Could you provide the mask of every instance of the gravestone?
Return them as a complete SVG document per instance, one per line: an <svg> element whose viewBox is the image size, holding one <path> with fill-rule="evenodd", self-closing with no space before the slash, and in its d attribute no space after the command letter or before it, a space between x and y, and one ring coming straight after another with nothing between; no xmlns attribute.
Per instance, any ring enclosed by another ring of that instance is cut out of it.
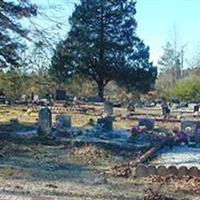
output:
<svg viewBox="0 0 200 200"><path fill-rule="evenodd" d="M192 110L193 110L196 105L195 103L189 103L188 106L189 109Z"/></svg>
<svg viewBox="0 0 200 200"><path fill-rule="evenodd" d="M200 121L194 121L186 120L182 120L181 123L181 130L185 132L186 131L188 130L186 130L188 126L189 127L191 128L191 133L195 134L197 127L198 124L200 124Z"/></svg>
<svg viewBox="0 0 200 200"><path fill-rule="evenodd" d="M198 105L194 105L193 107L193 111L194 113L199 111L199 106Z"/></svg>
<svg viewBox="0 0 200 200"><path fill-rule="evenodd" d="M24 93L21 97L21 99L24 103L27 99L27 97Z"/></svg>
<svg viewBox="0 0 200 200"><path fill-rule="evenodd" d="M113 131L113 118L109 116L103 118L99 118L97 121L97 124L101 126L101 127L107 131Z"/></svg>
<svg viewBox="0 0 200 200"><path fill-rule="evenodd" d="M38 95L34 95L33 100L34 102L38 102L39 100L39 96Z"/></svg>
<svg viewBox="0 0 200 200"><path fill-rule="evenodd" d="M56 100L66 100L66 91L64 90L56 90Z"/></svg>
<svg viewBox="0 0 200 200"><path fill-rule="evenodd" d="M38 135L43 136L47 136L51 134L52 124L52 115L50 109L48 107L44 107L46 108L42 108L39 112L39 116L38 129Z"/></svg>
<svg viewBox="0 0 200 200"><path fill-rule="evenodd" d="M12 118L11 120L10 118L10 122L12 125L16 125L19 124L19 119L17 118Z"/></svg>
<svg viewBox="0 0 200 200"><path fill-rule="evenodd" d="M71 128L71 116L65 115L57 115L56 118L56 136L70 137L69 128Z"/></svg>
<svg viewBox="0 0 200 200"><path fill-rule="evenodd" d="M195 136L198 141L200 141L200 124L198 124L195 132Z"/></svg>
<svg viewBox="0 0 200 200"><path fill-rule="evenodd" d="M153 119L146 118L143 118L139 119L138 127L139 126L144 126L148 129L146 130L153 130L155 122L155 120Z"/></svg>
<svg viewBox="0 0 200 200"><path fill-rule="evenodd" d="M104 102L104 112L110 116L113 115L113 104L109 102Z"/></svg>
<svg viewBox="0 0 200 200"><path fill-rule="evenodd" d="M129 102L128 106L127 107L127 111L130 112L135 112L135 106L134 102Z"/></svg>
<svg viewBox="0 0 200 200"><path fill-rule="evenodd" d="M184 120L182 121L181 122L181 130L185 132L187 132L187 130L188 126L191 130L190 132L193 134L193 137L196 141L200 142L200 121L192 121Z"/></svg>

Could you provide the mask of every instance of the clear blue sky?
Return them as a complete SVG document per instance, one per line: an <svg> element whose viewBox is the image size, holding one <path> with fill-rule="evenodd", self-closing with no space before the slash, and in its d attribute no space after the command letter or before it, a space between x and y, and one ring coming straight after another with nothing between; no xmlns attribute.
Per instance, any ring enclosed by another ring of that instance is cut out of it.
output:
<svg viewBox="0 0 200 200"><path fill-rule="evenodd" d="M186 44L185 51L186 57L190 58L196 55L200 40L200 0L137 0L137 13L136 17L138 24L138 35L150 46L151 58L153 60L156 62L158 58L162 53L162 46L168 41L174 41L176 37L179 47Z"/></svg>
<svg viewBox="0 0 200 200"><path fill-rule="evenodd" d="M137 7L136 5L137 12L136 17L138 24L137 32L140 38L150 47L150 51L151 59L156 64L159 57L163 54L162 47L168 41L172 41L177 40L178 48L182 45L186 45L185 50L185 57L189 59L197 54L197 50L200 43L200 0L137 0ZM68 18L71 14L74 7L72 3L79 0L34 0L36 4L38 4L43 8L52 8L46 14L57 21L62 21L62 28L57 30L55 24L48 22L48 18L44 24L44 18L42 18L43 23L42 25L47 27L52 26L56 36L61 38L66 34L69 29ZM39 24L42 20L38 19Z"/></svg>

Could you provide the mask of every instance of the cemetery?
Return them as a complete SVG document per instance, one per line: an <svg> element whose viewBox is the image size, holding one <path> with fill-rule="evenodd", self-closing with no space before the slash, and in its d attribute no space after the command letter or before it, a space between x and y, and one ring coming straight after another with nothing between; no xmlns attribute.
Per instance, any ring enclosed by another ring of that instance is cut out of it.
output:
<svg viewBox="0 0 200 200"><path fill-rule="evenodd" d="M163 200L200 200L200 57L198 19L200 7L200 1L194 0L181 0L177 1L169 0L112 0L0 0L0 200ZM173 24L172 31L169 26Z"/></svg>
<svg viewBox="0 0 200 200"><path fill-rule="evenodd" d="M171 118L163 120L161 113L161 106L135 108L134 112L128 110L124 107L117 108L111 103L106 102L98 105L82 101L78 111L75 104L73 107L67 108L64 103L55 102L53 106L34 106L19 105L1 106L0 111L1 115L0 124L1 147L0 152L1 159L0 164L0 174L6 174L0 181L6 183L6 187L0 186L4 188L5 192L10 192L15 186L20 195L23 193L27 195L38 196L41 192L44 196L62 195L77 195L77 189L83 195L85 194L79 189L84 182L84 191L89 190L88 195L111 195L113 199L118 192L111 186L121 180L124 185L135 185L137 181L147 184L153 184L154 191L161 181L166 187L165 196L173 197L174 188L173 192L168 192L168 187L175 183L187 193L191 187L183 188L182 184L188 185L187 177L190 177L190 181L194 181L195 187L198 187L200 175L200 165L199 161L200 149L199 136L198 132L200 120L193 117L193 110L189 108L185 109L182 120L175 120L179 114L178 109L173 109ZM153 196L159 195L149 191L143 192L142 195ZM95 185L96 190L94 194L90 190L91 185ZM88 109L93 112L80 112L81 108ZM72 189L62 190L66 181L69 185L65 187ZM111 192L106 191L106 187L111 188ZM23 182L29 180L25 187ZM141 192L133 190L140 196ZM198 193L198 188L194 191ZM192 193L187 196L193 195Z"/></svg>

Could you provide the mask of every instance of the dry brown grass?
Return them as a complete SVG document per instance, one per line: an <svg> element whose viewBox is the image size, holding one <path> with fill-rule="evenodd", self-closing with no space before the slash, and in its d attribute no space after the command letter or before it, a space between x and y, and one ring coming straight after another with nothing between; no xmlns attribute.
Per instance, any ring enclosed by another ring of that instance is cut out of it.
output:
<svg viewBox="0 0 200 200"><path fill-rule="evenodd" d="M38 112L31 112L29 113L24 110L19 108L7 107L5 108L0 108L0 123L6 123L10 121L10 119L14 118L18 118L21 124L22 123L30 123L34 124L37 123L38 116ZM72 116L72 125L75 127L83 127L88 124L89 120L92 119L96 121L98 117L93 114L83 114L72 112L66 112L65 114ZM128 119L124 120L120 120L118 117L114 123L114 127L117 128L129 129L138 124L136 120L130 120ZM158 109L136 109L137 113L145 113L147 114L142 116L144 117L148 117L152 114L160 114L160 110ZM155 126L159 128L170 128L179 127L180 123L157 122L156 122ZM115 110L115 114L119 115L120 114L126 114L126 109L116 108ZM55 120L56 114L53 114L53 122L55 122ZM99 107L96 109L104 109L100 107Z"/></svg>
<svg viewBox="0 0 200 200"><path fill-rule="evenodd" d="M113 199L126 200L139 199L143 200L149 189L167 196L179 199L187 199L196 200L200 199L198 194L190 188L197 187L193 184L199 184L199 181L192 182L185 182L175 179L169 183L165 184L149 179L136 179L132 177L128 179L101 175L100 170L111 167L113 165L121 163L126 158L119 155L112 156L113 154L104 149L99 150L97 147L91 146L80 147L58 146L51 146L39 144L24 144L2 143L0 155L3 154L0 160L0 191L23 194L24 195L38 195L42 196L46 195L55 196L59 199L80 200L90 200L88 199L107 200ZM29 114L21 109L16 109L12 108L0 108L0 123L7 123L12 118L18 118L21 123L36 123L38 118L37 113L32 112ZM96 120L97 116L67 112L72 118L73 126L82 127L88 123L91 118ZM128 129L137 124L137 121L129 120L118 120L113 124L117 128L123 128ZM156 123L156 127L163 127L172 128L179 124L167 123ZM138 110L138 112L155 113L159 113L159 110L153 110L147 109L145 110ZM126 109L116 109L117 114L126 113ZM53 118L55 121L55 114Z"/></svg>
<svg viewBox="0 0 200 200"><path fill-rule="evenodd" d="M60 200L64 199L75 200L87 200L91 199L98 200L108 200L112 199L119 200L129 200L134 199L143 200L150 190L167 197L175 197L179 200L184 199L198 199L199 191L197 193L191 188L199 187L199 180L189 181L185 179L178 179L174 178L167 182L163 178L162 180L152 179L137 179L133 177L128 179L124 178L115 177L100 175L99 170L102 170L98 164L110 167L112 162L116 162L110 154L106 155L108 153L93 146L87 146L72 148L61 146L33 145L27 147L23 144L23 149L30 147L31 151L17 151L21 149L21 145L14 144L16 145L7 144L8 146L12 146L13 152L9 152L8 157L0 161L0 191L24 195L41 196L55 196ZM98 162L92 163L84 162L88 160L93 162L98 156ZM104 161L107 156L107 162Z"/></svg>

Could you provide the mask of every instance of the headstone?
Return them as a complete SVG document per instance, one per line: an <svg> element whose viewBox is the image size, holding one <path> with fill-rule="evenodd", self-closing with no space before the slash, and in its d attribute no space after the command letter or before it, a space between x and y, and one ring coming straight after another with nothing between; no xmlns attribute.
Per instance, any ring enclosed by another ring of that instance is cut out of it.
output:
<svg viewBox="0 0 200 200"><path fill-rule="evenodd" d="M143 108L144 107L143 103L139 101L140 102L135 102L135 108Z"/></svg>
<svg viewBox="0 0 200 200"><path fill-rule="evenodd" d="M200 105L196 104L193 109L193 117L195 117L195 118L199 117L199 116L200 112L199 114L200 109L199 111L199 106Z"/></svg>
<svg viewBox="0 0 200 200"><path fill-rule="evenodd" d="M52 115L50 109L48 107L44 107L46 108L42 108L39 112L39 116L38 129L38 134L41 136L47 136L51 134L52 124Z"/></svg>
<svg viewBox="0 0 200 200"><path fill-rule="evenodd" d="M189 109L193 110L196 105L195 103L189 103L188 106Z"/></svg>
<svg viewBox="0 0 200 200"><path fill-rule="evenodd" d="M64 90L56 90L56 100L66 100L66 91Z"/></svg>
<svg viewBox="0 0 200 200"><path fill-rule="evenodd" d="M19 123L19 119L17 118L12 118L11 120L10 118L10 123L14 125L20 124Z"/></svg>
<svg viewBox="0 0 200 200"><path fill-rule="evenodd" d="M34 95L33 100L35 102L39 101L39 96L38 95Z"/></svg>
<svg viewBox="0 0 200 200"><path fill-rule="evenodd" d="M97 120L97 124L101 126L101 127L107 131L113 131L113 118L109 116L103 118L101 118Z"/></svg>
<svg viewBox="0 0 200 200"><path fill-rule="evenodd" d="M150 102L148 101L146 102L145 103L145 107L155 107L156 104L154 102Z"/></svg>
<svg viewBox="0 0 200 200"><path fill-rule="evenodd" d="M200 125L197 125L197 127L195 133L195 137L199 142L200 140Z"/></svg>
<svg viewBox="0 0 200 200"><path fill-rule="evenodd" d="M27 97L24 93L21 97L21 99L24 103L27 99Z"/></svg>
<svg viewBox="0 0 200 200"><path fill-rule="evenodd" d="M140 121L139 122L138 126L144 126L148 129L146 130L153 130L155 122L155 120L154 119L142 118L138 120Z"/></svg>
<svg viewBox="0 0 200 200"><path fill-rule="evenodd" d="M129 102L128 106L127 107L127 111L130 112L135 112L135 106L134 102Z"/></svg>
<svg viewBox="0 0 200 200"><path fill-rule="evenodd" d="M180 102L180 107L184 108L188 107L188 103L186 102Z"/></svg>
<svg viewBox="0 0 200 200"><path fill-rule="evenodd" d="M56 118L56 136L66 137L70 137L69 128L71 128L71 116L65 115L57 115Z"/></svg>
<svg viewBox="0 0 200 200"><path fill-rule="evenodd" d="M110 116L113 115L113 104L109 102L104 102L104 112Z"/></svg>
<svg viewBox="0 0 200 200"><path fill-rule="evenodd" d="M180 101L178 97L172 97L172 103L176 104L180 104Z"/></svg>
<svg viewBox="0 0 200 200"><path fill-rule="evenodd" d="M181 123L181 130L185 132L187 132L187 128L190 127L191 131L191 133L195 134L196 136L197 128L200 127L200 121L196 121L182 120ZM200 134L199 137L200 139Z"/></svg>

